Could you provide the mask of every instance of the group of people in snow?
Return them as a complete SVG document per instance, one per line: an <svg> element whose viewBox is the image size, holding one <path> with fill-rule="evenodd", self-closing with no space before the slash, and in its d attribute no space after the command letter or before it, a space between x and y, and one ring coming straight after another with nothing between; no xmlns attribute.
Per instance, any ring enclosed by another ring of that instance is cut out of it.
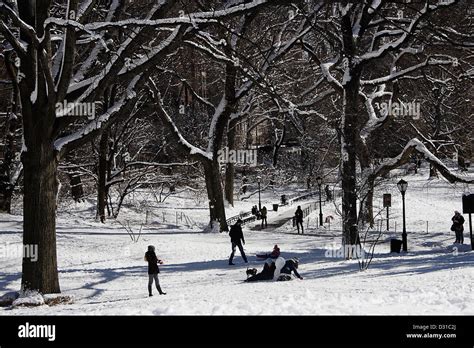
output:
<svg viewBox="0 0 474 348"><path fill-rule="evenodd" d="M246 282L250 282L266 280L273 280L278 281L291 280L293 274L302 281L303 277L297 271L299 264L298 258L293 258L286 260L281 256L281 252L279 246L275 244L272 252L264 254L257 254L257 258L265 260L262 271L247 278ZM153 296L152 289L154 283L160 295L167 295L162 290L158 279L159 269L159 264L164 263L156 255L154 246L150 245L146 253L144 258L148 263L148 273L149 277L148 288L149 296ZM245 263L249 263L243 247L245 240L242 229L242 220L238 219L236 223L232 225L229 233L232 251L229 260L229 265L234 265L233 260L235 254L236 248L238 248ZM452 221L451 230L455 232L456 236L455 243L463 244L464 240L463 233L464 229L463 225L465 221L459 211L455 211ZM303 212L299 205L295 213L295 218L298 230L300 225L303 234Z"/></svg>
<svg viewBox="0 0 474 348"><path fill-rule="evenodd" d="M259 210L257 206L256 205L252 207L251 212L258 220L261 220L261 229L263 229L267 227L268 226L267 221L267 210L266 206L264 206Z"/></svg>

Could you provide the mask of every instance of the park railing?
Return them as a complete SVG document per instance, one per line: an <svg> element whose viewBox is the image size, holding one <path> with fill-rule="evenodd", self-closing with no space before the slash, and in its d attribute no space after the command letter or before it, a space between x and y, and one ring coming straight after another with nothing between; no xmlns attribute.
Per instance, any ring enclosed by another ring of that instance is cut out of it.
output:
<svg viewBox="0 0 474 348"><path fill-rule="evenodd" d="M256 220L256 216L251 213L253 212L243 212L239 214L231 217L226 220L226 221L228 225L232 225L239 219L243 220L242 221L242 225Z"/></svg>

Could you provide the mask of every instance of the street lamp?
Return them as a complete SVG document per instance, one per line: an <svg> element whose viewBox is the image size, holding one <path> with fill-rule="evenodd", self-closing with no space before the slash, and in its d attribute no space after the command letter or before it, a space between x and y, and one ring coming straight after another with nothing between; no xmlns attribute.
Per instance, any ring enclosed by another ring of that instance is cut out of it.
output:
<svg viewBox="0 0 474 348"><path fill-rule="evenodd" d="M403 209L403 230L402 235L403 251L407 252L407 236L406 227L405 206L405 195L408 185L408 184L405 180L401 179L397 184L398 188L402 195Z"/></svg>
<svg viewBox="0 0 474 348"><path fill-rule="evenodd" d="M261 211L261 201L260 190L261 178L259 175L257 178L258 182L258 186L259 202L259 211Z"/></svg>
<svg viewBox="0 0 474 348"><path fill-rule="evenodd" d="M316 179L319 189L319 204L320 212L319 214L320 226L323 226L323 221L322 206L321 195L322 195L321 191L322 179L319 175Z"/></svg>

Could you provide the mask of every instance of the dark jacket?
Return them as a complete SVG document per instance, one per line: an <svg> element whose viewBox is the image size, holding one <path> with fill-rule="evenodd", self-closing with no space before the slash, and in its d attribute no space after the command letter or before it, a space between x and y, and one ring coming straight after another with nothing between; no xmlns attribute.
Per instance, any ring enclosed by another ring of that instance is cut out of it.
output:
<svg viewBox="0 0 474 348"><path fill-rule="evenodd" d="M233 225L232 225L230 230L229 235L231 239L231 242L237 243L241 243L240 242L241 239L245 245L245 242L241 226L239 224L235 224Z"/></svg>
<svg viewBox="0 0 474 348"><path fill-rule="evenodd" d="M262 217L266 217L267 215L267 211L266 207L263 207L260 212Z"/></svg>
<svg viewBox="0 0 474 348"><path fill-rule="evenodd" d="M263 270L259 273L251 277L246 280L248 282L259 281L268 280L272 280L274 275L275 269L275 264L273 261L270 265L266 263L265 262Z"/></svg>
<svg viewBox="0 0 474 348"><path fill-rule="evenodd" d="M154 251L147 251L145 254L145 261L149 262L148 263L148 274L155 274L160 273L158 263L162 261L158 259Z"/></svg>
<svg viewBox="0 0 474 348"><path fill-rule="evenodd" d="M297 277L301 279L302 279L295 266L295 262L292 260L287 260L285 263L284 267L281 269L280 273L290 274L290 276L292 271L295 275Z"/></svg>
<svg viewBox="0 0 474 348"><path fill-rule="evenodd" d="M452 218L453 224L456 231L462 231L464 230L463 225L465 221L463 216L461 215L454 215Z"/></svg>
<svg viewBox="0 0 474 348"><path fill-rule="evenodd" d="M295 218L297 222L302 222L303 220L303 211L301 209L297 209L295 213Z"/></svg>

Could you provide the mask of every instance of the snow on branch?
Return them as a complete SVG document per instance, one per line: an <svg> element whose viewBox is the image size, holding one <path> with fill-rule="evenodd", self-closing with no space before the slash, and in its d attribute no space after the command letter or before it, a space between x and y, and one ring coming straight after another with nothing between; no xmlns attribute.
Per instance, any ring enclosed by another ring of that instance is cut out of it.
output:
<svg viewBox="0 0 474 348"><path fill-rule="evenodd" d="M362 80L361 83L362 86L367 85L378 85L383 84L394 81L411 73L421 69L428 66L448 65L452 65L455 61L453 59L449 60L445 60L435 59L434 57L430 57L421 63L402 70L401 71L393 72L390 75L383 77L371 80Z"/></svg>
<svg viewBox="0 0 474 348"><path fill-rule="evenodd" d="M88 23L83 25L73 20L67 20L51 17L46 20L44 24L46 28L52 25L61 26L72 26L79 30L83 30L91 32L95 31L108 30L115 27L119 27L123 28L136 26L141 27L154 27L189 25L217 23L219 19L240 14L267 4L278 1L272 0L254 0L252 2L230 7L222 10L192 13L171 18L158 19L154 20L148 19L127 19L114 22L110 21L106 22L98 22Z"/></svg>
<svg viewBox="0 0 474 348"><path fill-rule="evenodd" d="M60 153L64 152L64 148L71 143L79 141L82 138L90 134L99 130L116 114L122 110L126 103L126 101L130 100L136 97L135 89L139 80L140 80L142 75L138 75L130 82L127 88L125 95L111 106L108 110L98 117L97 119L90 122L80 129L73 133L67 136L57 139L54 144L54 148Z"/></svg>
<svg viewBox="0 0 474 348"><path fill-rule="evenodd" d="M457 182L473 184L474 182L474 177L467 175L461 175L454 173L439 159L429 151L423 143L416 138L414 138L408 142L404 149L397 157L389 159L375 169L375 171L369 176L373 178L371 179L382 176L390 171L399 167L404 164L409 163L412 153L416 152L423 155L424 159L434 166L444 178L445 178L451 183Z"/></svg>
<svg viewBox="0 0 474 348"><path fill-rule="evenodd" d="M150 77L148 80L149 82L150 92L153 99L156 113L162 121L166 127L170 130L171 135L175 140L177 145L186 152L191 155L197 156L201 158L203 157L209 160L213 160L213 154L202 150L194 146L187 141L181 133L176 125L164 108L162 101L161 95L154 81Z"/></svg>

